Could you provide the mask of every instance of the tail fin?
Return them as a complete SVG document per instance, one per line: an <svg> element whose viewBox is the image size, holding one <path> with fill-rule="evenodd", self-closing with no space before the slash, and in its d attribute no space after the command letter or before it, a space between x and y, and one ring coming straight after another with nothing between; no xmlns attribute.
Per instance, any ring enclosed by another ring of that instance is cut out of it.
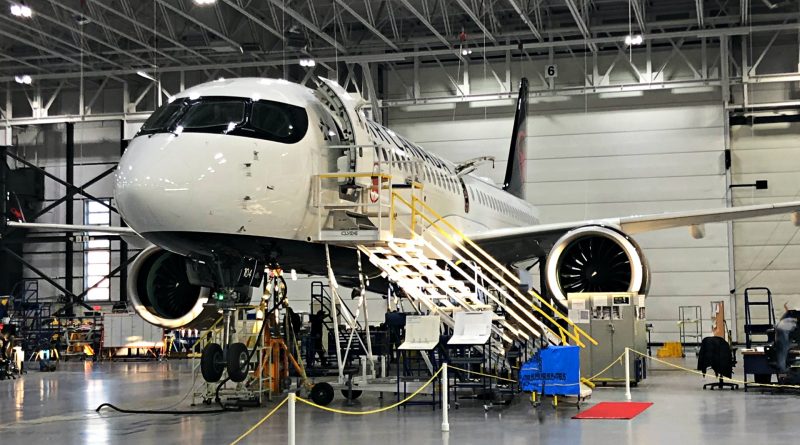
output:
<svg viewBox="0 0 800 445"><path fill-rule="evenodd" d="M520 82L519 94L517 102L514 123L506 172L502 189L520 198L524 198L524 184L526 176L526 137L527 129L526 125L528 102L528 82L527 78L522 78Z"/></svg>

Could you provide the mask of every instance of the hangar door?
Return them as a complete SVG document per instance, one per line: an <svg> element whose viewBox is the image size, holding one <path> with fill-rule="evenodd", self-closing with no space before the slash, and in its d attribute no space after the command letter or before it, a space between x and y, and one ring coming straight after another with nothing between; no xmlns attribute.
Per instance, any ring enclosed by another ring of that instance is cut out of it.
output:
<svg viewBox="0 0 800 445"><path fill-rule="evenodd" d="M731 127L731 136L733 184L748 184L760 180L768 180L768 189L736 188L732 189L734 206L798 200L800 195L800 124L787 122ZM800 267L800 237L797 229L786 216L771 216L733 223L733 234L736 295L741 304L745 287L763 286L771 289L778 319L782 315L784 302L800 307L800 282L798 271ZM755 308L752 313L759 324L765 322L766 316L763 308ZM740 309L738 326L743 339L742 327L745 313Z"/></svg>

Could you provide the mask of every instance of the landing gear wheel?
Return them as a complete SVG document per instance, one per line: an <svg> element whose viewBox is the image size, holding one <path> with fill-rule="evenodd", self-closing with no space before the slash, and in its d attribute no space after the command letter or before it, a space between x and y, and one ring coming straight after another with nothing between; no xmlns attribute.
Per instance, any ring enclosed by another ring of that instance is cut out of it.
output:
<svg viewBox="0 0 800 445"><path fill-rule="evenodd" d="M237 383L244 381L247 377L249 369L249 354L246 345L242 343L233 343L228 346L227 355L227 364L228 374L231 380Z"/></svg>
<svg viewBox="0 0 800 445"><path fill-rule="evenodd" d="M362 394L362 390L356 390L348 391L348 389L342 389L341 391L342 395L346 398L348 398L348 394L351 393L350 398L351 396L350 400L355 400L359 398Z"/></svg>
<svg viewBox="0 0 800 445"><path fill-rule="evenodd" d="M201 354L201 361L200 365L202 375L205 381L212 383L217 382L221 379L225 366L225 364L222 347L218 344L214 343L210 343L205 346Z"/></svg>
<svg viewBox="0 0 800 445"><path fill-rule="evenodd" d="M334 397L334 389L329 383L321 382L316 384L311 388L310 397L313 402L317 404L322 406L326 406L331 403Z"/></svg>

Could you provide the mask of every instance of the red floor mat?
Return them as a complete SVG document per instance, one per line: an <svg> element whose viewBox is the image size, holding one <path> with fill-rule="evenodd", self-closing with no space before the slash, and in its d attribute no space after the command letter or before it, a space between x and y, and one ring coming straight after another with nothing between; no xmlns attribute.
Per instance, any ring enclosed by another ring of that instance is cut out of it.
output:
<svg viewBox="0 0 800 445"><path fill-rule="evenodd" d="M652 405L654 403L648 402L602 402L572 417L574 419L632 419Z"/></svg>

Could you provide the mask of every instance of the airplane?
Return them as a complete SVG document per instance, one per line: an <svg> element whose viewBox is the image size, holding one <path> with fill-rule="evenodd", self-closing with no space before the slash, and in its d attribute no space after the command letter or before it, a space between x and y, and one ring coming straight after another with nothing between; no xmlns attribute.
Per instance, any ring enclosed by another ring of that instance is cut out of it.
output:
<svg viewBox="0 0 800 445"><path fill-rule="evenodd" d="M437 155L366 117L363 98L350 94L334 81L319 77L317 90L281 79L241 78L217 80L185 89L153 113L130 142L119 163L114 184L114 200L127 227L106 228L101 231L139 235L155 245L143 251L131 266L128 292L136 310L146 321L165 328L176 328L218 317L218 308L227 309L243 301L235 287L259 282L264 264L312 275L326 275L326 245L330 248L331 263L337 275L357 283L358 269L354 248L320 241L315 175L332 172L345 173L372 172L377 164L385 165L393 186L400 188L419 183L423 200L502 264L512 265L536 258L547 258L545 278L550 295L562 302L568 292L647 292L650 276L645 256L631 234L689 225L694 237L702 235L702 224L790 212L794 224L800 224L800 201L764 205L542 224L536 207L524 199L528 80L520 82L506 172L501 187L477 175L474 170L490 158L480 158L456 164ZM372 184L354 178L349 181L329 181L321 191L343 208L369 198ZM100 231L97 227L11 222L7 225L27 228ZM373 286L385 285L376 268L367 270Z"/></svg>

